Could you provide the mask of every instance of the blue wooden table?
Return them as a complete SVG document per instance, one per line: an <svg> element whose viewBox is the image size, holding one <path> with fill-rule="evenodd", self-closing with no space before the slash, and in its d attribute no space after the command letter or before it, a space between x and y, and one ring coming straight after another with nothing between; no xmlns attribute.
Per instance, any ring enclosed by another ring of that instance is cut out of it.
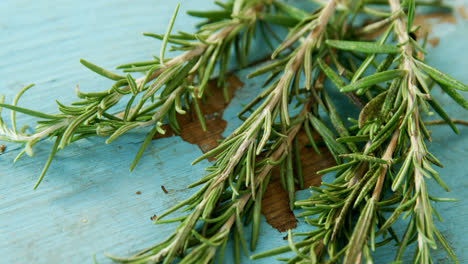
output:
<svg viewBox="0 0 468 264"><path fill-rule="evenodd" d="M163 211L189 195L193 191L185 189L186 185L198 179L209 163L205 161L191 167L189 163L202 153L199 148L176 137L165 138L152 142L134 172L129 173L128 168L142 140L144 131L129 134L107 146L103 139L83 140L60 152L53 162L45 179L36 191L31 190L52 146L50 142L39 143L34 158L25 157L13 165L20 146L10 144L0 158L0 263L91 263L94 252L99 263L109 263L102 253L107 252L117 255L127 256L160 240L173 231L174 225L155 226L149 217ZM62 0L37 1L29 0L1 0L0 5L0 94L5 94L9 103L24 85L35 82L36 86L25 94L19 103L40 111L55 112L54 97L66 104L76 99L73 90L77 83L83 91L97 91L109 88L110 82L90 72L79 64L79 58L85 58L108 69L130 61L146 60L153 54L158 54L160 43L140 36L141 32L164 32L176 3L162 0L142 0L84 1ZM447 126L432 127L434 141L428 145L447 168L438 170L452 191L446 194L431 181L429 187L434 196L449 196L463 201L435 205L445 220L437 225L463 263L468 263L467 240L468 197L465 189L468 185L468 128L459 126L461 136L454 135ZM438 46L430 49L429 62L468 84L468 22L456 13L457 24L445 23L434 23L432 36L441 38ZM245 76L253 69L247 69L236 73L248 89L239 90L222 117L229 122L225 134L229 134L240 122L235 116L241 102L245 102L259 91L260 80L246 80ZM213 7L212 0L182 0L180 15L175 25L176 30L192 31L197 20L184 15L186 10L199 10ZM264 222L261 226L258 252L284 245L283 235ZM447 95L435 92L437 99L454 118L467 118L467 112L453 103ZM375 259L377 264L391 261L394 252L388 250ZM448 263L445 252L439 249L433 255L442 263ZM22 115L17 118L21 124L32 124L34 119ZM300 191L297 198L307 197L309 191ZM299 222L298 230L305 230L309 227ZM271 258L254 263L273 263ZM168 195L161 190L160 185L166 186ZM232 263L231 258L227 256L225 262ZM259 58L265 55L260 52L255 55ZM251 263L246 257L243 263Z"/></svg>

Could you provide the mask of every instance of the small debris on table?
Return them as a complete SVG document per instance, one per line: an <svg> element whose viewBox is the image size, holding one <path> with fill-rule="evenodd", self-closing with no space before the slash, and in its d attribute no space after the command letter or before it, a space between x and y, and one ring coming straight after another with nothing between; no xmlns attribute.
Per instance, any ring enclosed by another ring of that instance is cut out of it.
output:
<svg viewBox="0 0 468 264"><path fill-rule="evenodd" d="M163 190L165 194L168 194L168 192L164 186L162 184L161 186L162 191Z"/></svg>
<svg viewBox="0 0 468 264"><path fill-rule="evenodd" d="M457 10L460 15L462 19L467 20L468 18L468 14L464 7L465 6L461 6L457 7Z"/></svg>
<svg viewBox="0 0 468 264"><path fill-rule="evenodd" d="M0 154L1 154L5 151L6 147L5 145L1 144L0 147Z"/></svg>
<svg viewBox="0 0 468 264"><path fill-rule="evenodd" d="M430 38L428 41L433 47L437 47L440 42L440 38L436 37L432 37L434 38Z"/></svg>
<svg viewBox="0 0 468 264"><path fill-rule="evenodd" d="M141 191L137 191L136 194L139 195L141 194Z"/></svg>
<svg viewBox="0 0 468 264"><path fill-rule="evenodd" d="M87 223L87 219L83 219L82 221L83 223Z"/></svg>
<svg viewBox="0 0 468 264"><path fill-rule="evenodd" d="M150 217L151 222L152 221L156 221L157 220L157 216L155 213L154 215Z"/></svg>

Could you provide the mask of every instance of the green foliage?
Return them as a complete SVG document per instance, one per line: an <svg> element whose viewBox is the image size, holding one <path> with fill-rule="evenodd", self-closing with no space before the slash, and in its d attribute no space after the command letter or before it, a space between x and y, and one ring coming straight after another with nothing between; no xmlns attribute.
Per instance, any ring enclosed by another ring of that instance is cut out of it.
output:
<svg viewBox="0 0 468 264"><path fill-rule="evenodd" d="M441 244L454 263L458 263L456 256L433 223L433 215L440 218L430 201L434 200L428 193L425 180L433 178L444 190L449 191L448 187L431 165L441 165L427 149L425 143L429 136L422 121L420 112L430 106L458 133L453 122L430 94L430 83L437 83L458 104L466 109L466 101L456 90L466 91L466 85L446 74L428 65L417 57L417 52L422 50L416 41L410 41L416 1L408 1L408 15L394 19L390 28L398 42L392 45L383 43L391 31L387 30L377 42L368 42L337 40L326 40L329 46L338 49L334 64L339 69L348 64L357 71L353 74L349 74L349 84L321 60L319 64L324 73L341 92L355 92L359 95L365 96L368 103L362 110L354 134L336 139L340 143L355 142L367 142L360 153L341 154L348 162L320 171L319 173L336 172L335 179L331 184L324 183L322 188L311 187L313 191L311 198L295 203L304 210L300 215L307 216L306 222L315 227L313 231L297 234L306 238L294 244L290 242L289 246L253 255L252 259L293 251L297 256L287 259L287 263L356 263L364 259L366 263L372 263L371 252L394 239L397 246L395 262L401 262L403 254L410 244L416 243L413 263L432 263L430 249L436 249L436 240ZM385 70L378 64L371 73L372 55L383 52L394 63L388 65ZM402 238L398 237L392 227L400 218L409 218L406 232ZM345 61L348 52L355 56L358 52L371 54L363 60L360 67L352 67L351 61ZM398 12L399 2L391 0L392 12ZM364 69L369 73L363 77ZM397 57L392 56L395 52L399 53Z"/></svg>
<svg viewBox="0 0 468 264"><path fill-rule="evenodd" d="M200 103L209 96L206 90L209 79L217 75L220 89L226 89L225 78L233 49L239 69L247 65L251 45L259 29L272 50L271 61L249 74L250 78L269 73L262 92L243 108L239 115L244 122L216 147L195 160L193 164L208 158L216 159L201 178L187 187L202 186L197 192L160 215L154 224L179 223L174 233L162 242L129 258L109 257L118 263L211 263L222 260L228 239L233 238L235 263L239 263L241 253L247 255L256 248L259 234L262 199L267 188L273 168L279 166L283 188L288 194L290 209L302 208L301 217L314 228L304 233L289 232L287 246L252 255L251 260L292 251L294 256L283 260L289 263L356 263L363 259L372 264L371 252L392 241L396 242L395 264L401 262L403 254L412 243L416 244L413 263L433 263L429 252L440 243L454 263L458 263L455 254L433 223L433 215L439 217L430 201L453 201L447 198L431 197L426 187L426 179L434 179L444 190L450 189L432 166L441 166L440 162L428 151L425 143L430 137L421 116L431 108L458 134L455 123L464 123L450 118L431 95L431 86L436 83L459 105L468 110L468 102L455 90L468 91L468 86L424 62L416 53L425 53L424 46L412 38L414 18L418 4L446 8L438 2L405 1L401 6L398 0L380 1L319 1L313 12L308 13L285 2L265 0L233 0L225 3L215 2L221 10L207 11L189 11L189 15L205 19L195 33L172 32L179 6L175 10L165 34L143 33L147 36L163 41L159 58L120 65L121 75L104 69L85 60L79 60L88 69L115 82L105 91L85 93L76 88L77 101L68 106L56 101L60 114L48 114L17 106L19 99L32 85L23 88L10 105L4 103L4 97L0 97L0 108L11 109L11 130L0 116L0 140L21 143L24 147L17 159L25 153L32 156L34 146L44 138L55 141L34 189L39 185L57 152L76 141L90 136L105 136L108 144L136 128L150 128L129 170L134 168L155 135L166 133L162 128L166 122L175 132L181 130L174 115L195 111L202 127L206 129ZM321 154L312 134L314 130L338 164L317 173L335 172L335 180L320 187L312 187L312 196L302 201L295 201L295 187L304 187L298 135L302 128L314 150ZM332 91L338 90L362 110L358 116L349 119L354 125L347 127L333 103ZM16 129L16 112L39 118L33 133L27 133L26 128ZM270 37L278 38L269 24L286 27L288 32L274 49ZM392 227L401 218L409 218L405 234L399 238ZM367 26L352 23L359 13L378 19ZM244 226L252 222L250 248L244 236ZM382 30L380 39L369 41L366 34ZM186 214L167 220L163 218L178 211ZM127 99L124 109L117 109L116 104ZM145 76L137 80L131 75L137 71ZM170 51L181 51L180 56L168 57ZM375 6L390 6L390 13ZM300 107L299 113L292 114L295 107ZM333 86L323 85L328 78ZM303 241L296 242L299 235Z"/></svg>

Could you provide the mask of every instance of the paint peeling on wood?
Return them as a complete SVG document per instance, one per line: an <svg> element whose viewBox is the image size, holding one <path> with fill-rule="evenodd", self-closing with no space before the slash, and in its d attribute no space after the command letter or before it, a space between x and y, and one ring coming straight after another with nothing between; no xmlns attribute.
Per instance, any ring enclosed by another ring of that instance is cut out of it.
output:
<svg viewBox="0 0 468 264"><path fill-rule="evenodd" d="M222 135L228 123L222 119L223 113L230 101L226 102L223 93L223 89L217 86L217 80L211 80L206 88L209 95L203 104L200 100L199 103L200 107L205 119L206 127L206 131L203 131L200 123L194 111L183 115L177 114L176 118L180 126L180 137L187 142L198 145L202 152L206 152L218 145L218 140L222 139ZM228 94L230 99L234 96L234 92L242 87L243 83L234 75L227 76ZM163 138L167 137L176 136L175 132L171 129L169 125L164 125L163 128L167 133L163 135L157 134L153 139Z"/></svg>
<svg viewBox="0 0 468 264"><path fill-rule="evenodd" d="M464 6L459 6L458 5L457 10L461 18L465 20L468 20L468 14Z"/></svg>
<svg viewBox="0 0 468 264"><path fill-rule="evenodd" d="M429 33L429 34L433 32L433 26L437 24L449 23L450 24L456 24L457 20L453 13L448 13L438 12L436 13L427 14L419 15L415 16L413 24L416 26L420 25L421 27L417 32L416 30L417 37L423 39L425 34Z"/></svg>
<svg viewBox="0 0 468 264"><path fill-rule="evenodd" d="M265 217L268 224L275 228L280 232L284 232L289 229L293 229L297 227L297 220L290 209L288 195L287 191L282 188L280 176L279 165L273 169L271 179L262 201L262 213ZM335 161L328 151L326 147L318 147L322 155L318 155L312 148L305 147L309 141L304 131L300 131L298 135L300 150L300 158L302 165L302 170L304 181L304 185L307 189L310 185L317 186L321 185L321 176L316 174L316 172L329 167L335 165ZM313 134L315 140L320 140L320 138L317 134Z"/></svg>

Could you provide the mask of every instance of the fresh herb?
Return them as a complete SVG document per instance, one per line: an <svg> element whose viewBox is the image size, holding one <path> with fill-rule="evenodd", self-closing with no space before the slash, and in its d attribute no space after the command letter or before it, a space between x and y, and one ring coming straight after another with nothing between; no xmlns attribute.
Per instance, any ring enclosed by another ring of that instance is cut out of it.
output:
<svg viewBox="0 0 468 264"><path fill-rule="evenodd" d="M333 81L342 92L356 91L368 98L368 103L362 110L359 117L358 129L354 136L341 138L338 142L368 141L361 151L341 156L349 161L321 172L337 171L333 183L323 183L323 188L312 187L313 193L311 197L303 201L297 201L295 205L305 210L299 216L307 217L305 222L316 227L313 231L295 234L295 236L306 236L301 242L294 242L291 238L288 246L253 255L253 259L294 251L296 256L287 260L287 263L359 263L364 259L366 263L373 263L371 252L393 240L398 246L395 251L395 263L401 263L403 254L410 244L416 243L412 263L434 263L429 252L437 247L437 241L445 250L454 263L459 263L454 253L436 227L433 221L433 216L441 218L430 201L435 199L430 196L426 186L426 179L433 179L448 192L448 187L432 166L441 166L440 162L427 149L424 141L431 140L421 116L421 112L428 111L430 105L457 134L457 128L431 95L431 83L436 83L452 97L456 103L465 108L467 103L456 90L466 91L468 86L425 63L420 53L425 51L412 37L415 1L407 1L408 15L402 14L399 0L389 0L391 11L398 14L381 39L386 39L391 29L398 41L396 45L351 41L327 41L327 45L340 50L339 55L348 52L359 52L369 54L346 86L339 81ZM370 68L375 53L383 53L395 63L395 69L382 69L378 65L374 72L364 77L355 77L357 72L361 73ZM403 237L398 237L392 226L401 217L410 219ZM327 76L332 79L340 78L330 71ZM394 60L395 49L399 55ZM384 83L383 89L377 84Z"/></svg>
<svg viewBox="0 0 468 264"><path fill-rule="evenodd" d="M48 114L17 106L19 99L32 85L24 87L9 105L4 103L4 96L0 97L0 107L11 110L11 129L0 116L0 140L21 143L24 147L15 161L25 153L32 156L35 144L44 139L55 140L48 159L34 189L39 185L56 153L75 141L92 136L107 136L107 144L133 129L151 127L129 170L134 168L156 133L165 134L162 125L166 122L177 134L180 128L175 115L195 111L203 129L206 129L201 109L203 100L210 95L206 90L209 79L218 74L218 86L228 95L225 78L233 49L239 68L247 66L251 43L259 31L272 49L271 60L250 74L249 79L268 73L262 92L243 108L239 116L244 122L217 146L197 159L193 163L214 157L215 162L206 169L206 174L188 187L202 186L192 196L151 220L158 224L180 222L174 233L160 243L129 258L109 257L119 263L211 263L222 260L228 240L233 237L235 263L240 263L240 254L255 250L259 234L262 201L273 167L280 166L282 187L287 191L291 210L298 206L304 210L300 214L314 229L304 233L288 232L288 245L250 256L255 259L293 251L295 256L283 260L289 263L359 263L363 260L372 264L371 251L392 241L396 242L395 262L400 263L409 244L416 243L413 263L433 263L429 252L440 243L454 263L458 263L455 255L433 222L433 216L440 217L430 201L452 201L452 199L432 197L426 187L426 178L433 178L447 192L448 187L432 166L442 164L427 149L425 142L432 139L425 126L446 123L458 134L456 124L467 124L464 120L451 119L431 95L431 90L435 83L464 109L468 109L468 103L457 91L468 91L468 86L426 63L423 58L427 53L414 34L418 29L414 24L417 5L446 8L440 1L392 0L384 1L316 1L315 10L309 13L281 1L267 0L233 0L225 3L215 2L222 9L213 11L190 11L190 15L206 19L195 33L171 32L180 6L175 9L165 34L143 34L163 41L160 55L152 60L119 65L122 75L108 71L85 60L80 61L85 67L115 82L107 91L84 93L76 87L76 94L81 100L66 106L57 101L60 114ZM320 153L311 131L317 133L338 164L319 173L335 172L335 180L320 187L312 187L311 198L295 202L295 189L304 187L298 142L299 131L304 131L315 151ZM361 110L358 117L348 119L354 124L347 128L334 104L330 89L341 92ZM33 133L27 133L27 127L17 129L15 120L17 111L40 119ZM405 233L400 238L392 227L401 216L409 219ZM424 122L420 117L432 108L443 120ZM288 35L280 39L269 24L288 28ZM373 23L359 26L355 18L361 14L372 17ZM244 239L244 226L252 222L250 246ZM181 55L171 58L166 54L167 44L172 44L170 51L181 51ZM369 35L380 31L380 38L370 42ZM117 104L128 98L125 109L117 109ZM166 215L187 212L169 220L164 219ZM137 80L131 75L137 71L145 76ZM325 87L324 82L327 77L335 87ZM271 37L281 41L274 49ZM302 241L294 242L297 236L305 237ZM300 110L296 115L292 110L298 106Z"/></svg>
<svg viewBox="0 0 468 264"><path fill-rule="evenodd" d="M114 261L129 263L151 262L156 263L170 263L178 256L181 263L213 262L216 256L221 259L230 234L233 232L234 242L235 262L239 263L241 247L246 255L248 251L244 235L243 223L252 223L250 249L255 250L259 233L260 215L263 194L267 188L272 168L282 163L285 169L285 186L288 191L292 206L294 200L295 184L303 181L292 173L293 143L299 130L310 122L315 122L324 126L320 120L309 113L314 105L311 98L305 98L300 113L295 116L290 117L289 101L291 96L295 96L299 85L297 81L305 67L306 55L319 54L324 52L323 35L328 27L328 22L334 14L336 3L330 0L320 11L318 16L295 29L300 35L292 33L279 45L276 54L292 45L303 35L308 34L297 48L278 63L273 63L282 69L277 79L260 94L253 102L263 101L254 109L251 103L245 111L252 111L243 124L215 148L198 158L194 163L209 157L216 157L216 162L207 169L208 174L188 187L193 187L203 184L202 188L189 198L170 209L159 217L155 223L160 224L172 222L181 222L174 233L163 242L130 258L119 258L110 256ZM167 215L183 208L191 213L169 220L160 220ZM270 71L272 63L251 74L253 76ZM330 133L319 128L317 132ZM314 86L308 89L318 92Z"/></svg>
<svg viewBox="0 0 468 264"><path fill-rule="evenodd" d="M34 146L43 139L50 139L55 141L45 166L34 188L39 185L56 153L72 143L81 139L97 135L108 137L105 143L110 143L131 130L139 128L152 127L142 144L129 170L133 170L155 133L165 134L162 126L165 119L176 134L180 129L175 116L190 111L189 107L193 105L203 129L206 129L203 116L200 111L199 100L207 96L205 90L209 78L214 74L215 66L219 65L218 80L219 86L226 90L225 75L230 58L231 49L235 46L241 46L237 53L237 57L241 58L240 63L246 61L259 16L267 11L270 1L257 0L235 1L235 4L222 5L222 12L232 14L225 17L210 13L196 14L208 18L208 22L203 24L198 32L193 34L182 32L175 34L170 33L178 11L178 5L169 24L166 34L162 35L147 33L143 35L163 40L160 57L149 61L130 63L118 66L125 74L120 75L106 70L85 60L79 60L84 66L98 74L115 82L110 89L100 92L83 93L76 86L76 96L81 99L67 106L56 101L60 114L47 114L16 106L21 95L33 85L29 85L20 91L11 105L3 103L3 96L0 102L0 107L12 110L12 130L0 119L0 140L24 144L24 150L20 152L15 161L25 153L32 156ZM16 130L15 112L41 118L33 133L27 133L25 129ZM173 44L171 51L181 50L185 52L173 58L166 58L165 54L167 43ZM116 110L116 104L127 99L126 108ZM144 77L137 79L132 78L132 72L144 73Z"/></svg>

